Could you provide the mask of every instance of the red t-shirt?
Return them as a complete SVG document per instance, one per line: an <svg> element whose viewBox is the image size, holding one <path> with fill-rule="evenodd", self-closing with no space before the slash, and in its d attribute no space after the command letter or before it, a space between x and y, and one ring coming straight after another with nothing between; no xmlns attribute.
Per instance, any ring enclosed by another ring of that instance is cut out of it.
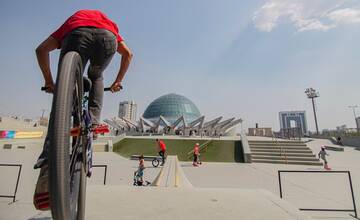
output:
<svg viewBox="0 0 360 220"><path fill-rule="evenodd" d="M158 143L159 145L159 146L162 151L166 151L166 147L165 143L161 140L160 139Z"/></svg>
<svg viewBox="0 0 360 220"><path fill-rule="evenodd" d="M197 155L199 154L199 146L195 145L194 150L194 154Z"/></svg>
<svg viewBox="0 0 360 220"><path fill-rule="evenodd" d="M80 10L68 18L62 26L53 33L50 35L59 41L61 43L65 36L70 32L75 29L79 27L83 27L87 26L105 29L110 31L115 34L118 42L124 41L123 40L123 39L119 34L118 28L116 24L109 19L105 14L98 10Z"/></svg>

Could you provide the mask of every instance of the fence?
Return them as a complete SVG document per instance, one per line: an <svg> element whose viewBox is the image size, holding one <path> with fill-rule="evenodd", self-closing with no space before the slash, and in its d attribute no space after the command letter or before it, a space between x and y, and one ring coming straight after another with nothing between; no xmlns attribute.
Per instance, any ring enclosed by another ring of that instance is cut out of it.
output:
<svg viewBox="0 0 360 220"><path fill-rule="evenodd" d="M104 171L104 175L103 184L106 185L107 170L107 165L92 165L93 169L95 167L104 167L105 168Z"/></svg>
<svg viewBox="0 0 360 220"><path fill-rule="evenodd" d="M19 167L17 178L17 180L14 193L13 195L0 195L0 197L7 198L13 198L13 202L15 202L16 198L16 195L18 187L20 176L22 168L22 165L20 164L0 164L0 166L11 167Z"/></svg>
<svg viewBox="0 0 360 220"><path fill-rule="evenodd" d="M356 205L354 195L351 177L350 171L307 171L301 170L303 171L295 170L279 170L278 172L279 188L280 194L280 198L283 198L282 187L281 177L281 173L324 173L328 174L333 173L347 173L348 175L350 188L351 192L353 207L353 209L315 209L303 208L299 208L299 210L304 211L327 211L346 212L354 212L355 214L355 218L358 218L357 213Z"/></svg>

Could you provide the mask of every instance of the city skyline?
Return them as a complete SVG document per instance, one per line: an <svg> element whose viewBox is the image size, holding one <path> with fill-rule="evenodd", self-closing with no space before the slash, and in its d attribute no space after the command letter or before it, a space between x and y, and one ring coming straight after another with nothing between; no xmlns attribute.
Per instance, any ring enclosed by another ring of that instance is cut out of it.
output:
<svg viewBox="0 0 360 220"><path fill-rule="evenodd" d="M1 7L0 21L4 33L1 38L0 64L2 69L0 84L1 90L0 96L1 114L12 114L39 117L43 108L50 112L51 96L40 91L43 81L40 70L37 65L34 50L38 44L64 22L66 18L80 8L100 9L119 25L121 34L134 53L134 59L123 83L124 91L117 94L105 93L102 119L117 115L118 103L125 100L134 100L138 105L138 116L142 115L145 109L153 100L162 95L174 92L187 97L195 103L202 114L209 118L214 118L222 114L225 118L235 117L244 119L244 128L254 127L256 122L263 127L272 127L279 130L278 112L284 111L303 110L307 112L309 130L314 131L315 127L311 103L304 93L306 88L313 87L322 95L316 101L320 130L345 124L349 127L356 127L352 110L347 107L353 105L360 105L360 93L357 84L360 78L357 72L359 68L360 46L356 41L360 36L360 3L352 0L335 0L330 2L325 0L306 1L302 0L287 1L273 0L240 1L230 0L225 3L216 1L172 1L156 0L151 2L83 1L74 1L70 3L40 1L34 2L13 1L0 3ZM105 85L109 85L114 78L119 64L119 57L117 54L104 74ZM59 51L55 51L51 56L53 74L55 76Z"/></svg>

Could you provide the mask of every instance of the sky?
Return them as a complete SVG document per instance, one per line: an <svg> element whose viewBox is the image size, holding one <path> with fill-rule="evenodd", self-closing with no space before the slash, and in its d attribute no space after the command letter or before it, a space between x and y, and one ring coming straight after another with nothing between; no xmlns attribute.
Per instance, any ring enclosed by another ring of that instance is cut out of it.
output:
<svg viewBox="0 0 360 220"><path fill-rule="evenodd" d="M279 129L279 111L306 110L309 129L315 131L315 126L311 102L304 93L306 88L313 87L321 94L316 101L319 129L332 128L345 124L349 127L355 127L355 120L350 105L360 105L360 76L358 72L360 68L360 2L356 0L198 0L157 0L47 1L43 0L31 1L0 1L0 25L2 29L0 37L0 115L17 115L34 118L40 116L44 108L49 115L52 96L39 90L44 82L35 57L35 48L64 22L71 14L80 9L100 9L119 25L120 33L135 56L123 81L124 91L115 94L105 93L102 118L109 118L117 115L119 102L133 99L138 105L138 116L142 115L147 106L157 97L170 93L175 93L186 96L196 104L208 121L218 116L242 118L244 127L254 127L256 122L261 127L273 127L275 131ZM105 84L109 86L116 77L121 57L116 55L104 73ZM55 78L59 51L51 52L52 73ZM360 107L355 114L360 114Z"/></svg>

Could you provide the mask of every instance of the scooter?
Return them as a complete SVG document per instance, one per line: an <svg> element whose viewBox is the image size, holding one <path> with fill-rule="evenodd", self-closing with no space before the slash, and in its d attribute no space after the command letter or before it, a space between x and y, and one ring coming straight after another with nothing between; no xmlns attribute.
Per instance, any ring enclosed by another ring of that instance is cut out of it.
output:
<svg viewBox="0 0 360 220"><path fill-rule="evenodd" d="M143 181L141 180L141 176L139 172L139 170L138 170L134 172L133 183L134 186L148 186L152 183L148 181Z"/></svg>

